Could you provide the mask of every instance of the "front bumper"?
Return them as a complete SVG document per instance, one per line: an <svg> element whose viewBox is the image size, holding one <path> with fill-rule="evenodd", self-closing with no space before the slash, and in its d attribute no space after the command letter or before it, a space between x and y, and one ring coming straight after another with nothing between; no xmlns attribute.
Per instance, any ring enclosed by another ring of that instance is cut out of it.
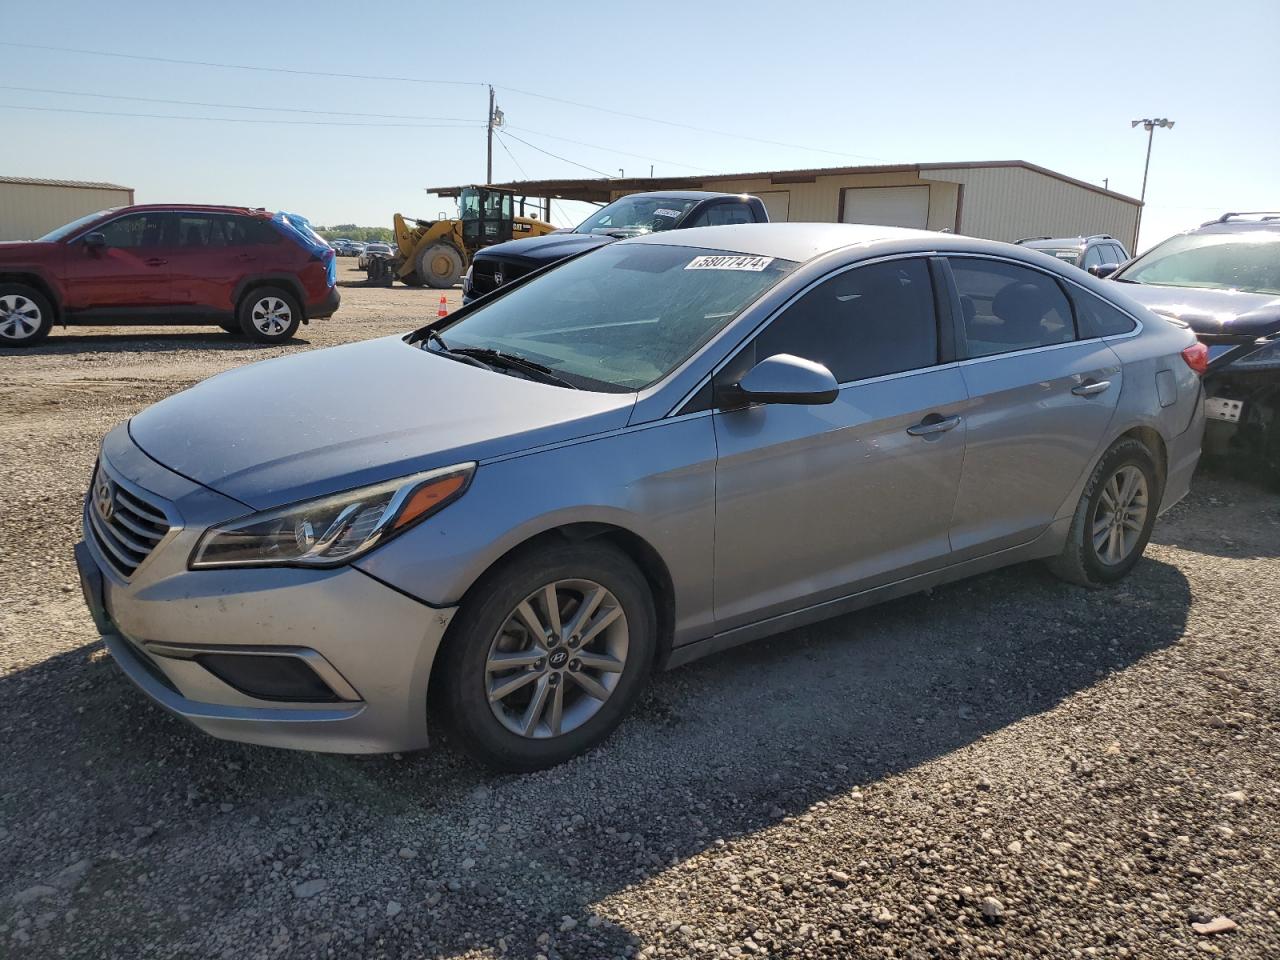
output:
<svg viewBox="0 0 1280 960"><path fill-rule="evenodd" d="M120 485L161 497L180 522L127 579L114 568L90 527L86 503L84 541L76 546L76 558L87 604L106 646L124 673L157 703L215 737L264 745L340 753L375 753L413 750L427 746L427 690L433 661L456 608L432 609L352 567L329 569L262 568L189 571L186 558L212 515L232 516L247 509L156 465L135 448L119 429L104 442L103 466ZM289 667L325 690L323 699L260 697L209 668L209 663L262 663L289 663Z"/></svg>

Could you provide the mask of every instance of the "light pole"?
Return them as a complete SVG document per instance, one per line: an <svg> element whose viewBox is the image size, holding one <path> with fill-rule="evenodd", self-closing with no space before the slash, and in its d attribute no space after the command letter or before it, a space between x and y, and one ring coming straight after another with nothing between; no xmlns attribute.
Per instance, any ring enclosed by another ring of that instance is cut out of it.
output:
<svg viewBox="0 0 1280 960"><path fill-rule="evenodd" d="M1131 128L1135 128L1141 125L1148 133L1148 140L1140 198L1140 204L1133 242L1134 254L1136 250L1142 214L1145 204L1145 193L1147 184L1154 129L1158 127L1172 129L1175 122L1167 118L1155 118L1153 119L1143 119L1131 121Z"/></svg>

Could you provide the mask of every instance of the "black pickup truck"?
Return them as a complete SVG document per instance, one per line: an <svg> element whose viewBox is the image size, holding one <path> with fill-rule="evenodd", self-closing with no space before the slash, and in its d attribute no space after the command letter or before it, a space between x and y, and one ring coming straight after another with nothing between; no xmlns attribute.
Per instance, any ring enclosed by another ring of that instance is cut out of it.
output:
<svg viewBox="0 0 1280 960"><path fill-rule="evenodd" d="M615 240L665 230L769 221L763 201L754 196L697 191L666 191L627 195L605 206L572 230L559 231L538 237L517 239L485 248L477 253L463 281L463 301L469 303L536 269Z"/></svg>

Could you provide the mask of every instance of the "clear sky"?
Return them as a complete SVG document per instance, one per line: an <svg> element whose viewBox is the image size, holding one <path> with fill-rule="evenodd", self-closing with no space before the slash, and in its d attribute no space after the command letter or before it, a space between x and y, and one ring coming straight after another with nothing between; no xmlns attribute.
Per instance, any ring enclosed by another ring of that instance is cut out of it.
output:
<svg viewBox="0 0 1280 960"><path fill-rule="evenodd" d="M423 193L426 186L484 181L485 83L494 84L510 137L495 147L494 180L597 174L567 160L613 175L730 172L868 163L1021 159L1138 196L1146 135L1129 127L1131 118L1170 117L1177 127L1156 132L1141 247L1228 209L1280 208L1280 120L1275 45L1280 33L1280 0L1128 2L1101 5L1024 2L740 2L384 3L267 0L206 3L0 0L0 40L215 63L412 78L408 81L336 78L135 60L0 45L0 174L110 181L136 187L138 202L228 202L301 212L320 224L389 225L392 212L431 217L453 205ZM577 221L580 209L564 203L553 220ZM161 119L103 113L255 120ZM776 145L691 128L733 133L788 144ZM666 120L668 124L630 118L607 110ZM223 105L161 103L123 97Z"/></svg>

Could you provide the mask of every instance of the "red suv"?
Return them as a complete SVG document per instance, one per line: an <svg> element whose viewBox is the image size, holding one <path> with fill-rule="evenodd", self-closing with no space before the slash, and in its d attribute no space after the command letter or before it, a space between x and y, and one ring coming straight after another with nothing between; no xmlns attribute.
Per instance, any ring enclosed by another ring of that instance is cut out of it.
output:
<svg viewBox="0 0 1280 960"><path fill-rule="evenodd" d="M54 323L216 323L229 332L272 344L290 339L301 322L331 316L339 306L334 252L300 216L240 207L188 205L141 205L102 211L66 224L36 241L0 243L0 347L28 346L44 340Z"/></svg>

